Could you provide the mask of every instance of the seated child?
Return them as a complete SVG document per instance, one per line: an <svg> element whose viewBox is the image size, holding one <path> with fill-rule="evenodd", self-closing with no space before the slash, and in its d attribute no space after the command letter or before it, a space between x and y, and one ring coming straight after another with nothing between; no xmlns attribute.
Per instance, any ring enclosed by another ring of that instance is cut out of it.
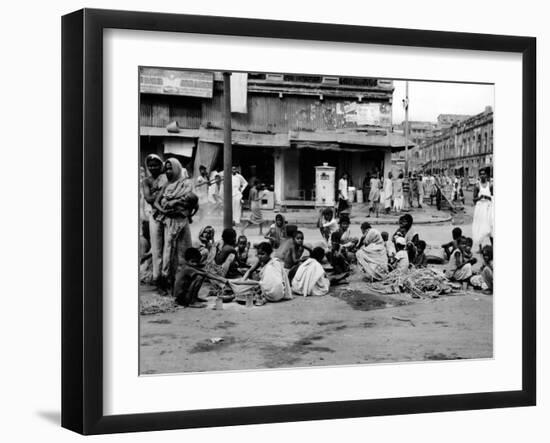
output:
<svg viewBox="0 0 550 443"><path fill-rule="evenodd" d="M422 240L419 240L417 244L417 254L414 260L413 265L417 268L425 268L427 265L427 257L425 253L426 246L426 242Z"/></svg>
<svg viewBox="0 0 550 443"><path fill-rule="evenodd" d="M453 251L458 248L458 239L462 236L462 232L461 228L457 227L452 230L452 236L453 240L450 242L446 243L440 246L444 249L444 251L447 259L448 261Z"/></svg>
<svg viewBox="0 0 550 443"><path fill-rule="evenodd" d="M250 243L245 235L240 235L237 242L236 256L235 258L238 268L242 269L243 268L247 268L251 266L248 264L248 260L250 245Z"/></svg>
<svg viewBox="0 0 550 443"><path fill-rule="evenodd" d="M176 303L185 307L200 308L206 307L205 300L199 298L198 294L205 278L205 273L200 269L204 266L201 263L201 254L197 248L191 247L184 252L185 264L179 268L176 275L173 293Z"/></svg>
<svg viewBox="0 0 550 443"><path fill-rule="evenodd" d="M255 270L259 272L259 280L262 298L270 302L275 302L283 300L292 299L290 283L281 260L272 256L273 248L269 242L263 242L258 245L257 250L258 261L244 274L244 279L247 279L254 274Z"/></svg>
<svg viewBox="0 0 550 443"><path fill-rule="evenodd" d="M292 291L298 295L309 296L322 296L328 294L330 287L330 282L321 263L325 254L323 248L317 247L312 250L310 257L300 264L292 281Z"/></svg>
<svg viewBox="0 0 550 443"><path fill-rule="evenodd" d="M392 265L394 269L399 271L404 272L408 270L409 266L409 256L406 249L406 242L404 237L399 236L395 236L395 246L396 250L395 259Z"/></svg>
<svg viewBox="0 0 550 443"><path fill-rule="evenodd" d="M381 231L381 236L384 242L388 258L388 262L392 263L395 258L396 250L395 245L393 241L389 240L389 233L385 231L383 231L382 233Z"/></svg>
<svg viewBox="0 0 550 443"><path fill-rule="evenodd" d="M238 268L236 244L236 240L237 236L236 231L232 228L226 228L222 233L222 244L217 246L216 254L213 262L216 266L213 272L223 277L232 278L237 278L242 276L242 274Z"/></svg>
<svg viewBox="0 0 550 443"><path fill-rule="evenodd" d="M466 240L466 247L464 251L465 257L465 259L469 260L472 259L473 255L472 251L473 243L473 239L469 237L467 237ZM475 264L477 261L478 260L474 258L474 260L472 264Z"/></svg>
<svg viewBox="0 0 550 443"><path fill-rule="evenodd" d="M282 241L287 238L286 225L285 217L281 214L277 214L275 217L275 221L270 227L267 233L264 238L269 241L273 249L278 249Z"/></svg>
<svg viewBox="0 0 550 443"><path fill-rule="evenodd" d="M468 283L473 274L472 265L478 261L474 258L467 259L468 251L467 253L468 245L468 240L464 237L460 237L458 240L458 248L452 252L447 269L445 272L447 277L452 280L463 283Z"/></svg>
<svg viewBox="0 0 550 443"><path fill-rule="evenodd" d="M302 231L298 230L294 231L289 243L280 254L276 254L283 262L286 269L291 269L302 261L305 260L311 251L311 249L304 245L304 235ZM279 248L283 250L283 247Z"/></svg>
<svg viewBox="0 0 550 443"><path fill-rule="evenodd" d="M201 254L201 263L206 264L210 263L213 260L216 253L215 236L215 231L213 227L208 225L201 229L199 233L198 241L194 242L194 246L198 249Z"/></svg>
<svg viewBox="0 0 550 443"><path fill-rule="evenodd" d="M333 273L338 274L349 272L350 266L345 250L342 246L341 241L341 235L340 231L332 232L331 239L331 247L327 254L327 260L331 265L333 269Z"/></svg>
<svg viewBox="0 0 550 443"><path fill-rule="evenodd" d="M482 249L483 261L483 265L481 269L481 275L487 287L485 290L485 293L492 294L493 290L493 249L491 245L485 245Z"/></svg>
<svg viewBox="0 0 550 443"><path fill-rule="evenodd" d="M330 208L325 208L321 213L321 215L318 221L318 226L320 230L322 236L327 243L329 242L331 234L337 230L338 230L338 225L335 217L334 216L334 211Z"/></svg>
<svg viewBox="0 0 550 443"><path fill-rule="evenodd" d="M346 248L347 252L354 252L356 246L359 240L358 238L352 236L351 232L349 215L344 214L340 216L339 223L339 231L341 234L341 241L342 247Z"/></svg>

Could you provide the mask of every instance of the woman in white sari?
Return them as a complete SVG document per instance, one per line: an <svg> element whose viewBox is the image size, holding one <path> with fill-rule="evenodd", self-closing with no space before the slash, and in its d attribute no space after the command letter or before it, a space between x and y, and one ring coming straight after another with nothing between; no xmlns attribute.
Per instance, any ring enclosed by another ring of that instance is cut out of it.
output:
<svg viewBox="0 0 550 443"><path fill-rule="evenodd" d="M311 254L311 257L307 258L299 267L292 281L292 291L298 295L309 296L322 296L328 294L330 287L330 282L326 275L325 271L320 262L324 256L324 250L321 248L314 248Z"/></svg>
<svg viewBox="0 0 550 443"><path fill-rule="evenodd" d="M362 271L366 274L366 278L371 281L382 280L386 275L388 271L388 262L385 244L379 231L373 228L367 223L363 223L362 228L364 234L359 243L360 247L356 253L357 261Z"/></svg>

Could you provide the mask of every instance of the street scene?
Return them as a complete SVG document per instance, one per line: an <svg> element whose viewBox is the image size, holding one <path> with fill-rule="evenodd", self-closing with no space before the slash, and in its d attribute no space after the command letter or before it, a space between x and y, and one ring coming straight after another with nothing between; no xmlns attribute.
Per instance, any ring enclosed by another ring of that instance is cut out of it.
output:
<svg viewBox="0 0 550 443"><path fill-rule="evenodd" d="M140 68L140 264L139 318L140 375L156 374L492 358L493 354L493 86L489 85L403 81L355 77L268 73L237 73L155 68Z"/></svg>

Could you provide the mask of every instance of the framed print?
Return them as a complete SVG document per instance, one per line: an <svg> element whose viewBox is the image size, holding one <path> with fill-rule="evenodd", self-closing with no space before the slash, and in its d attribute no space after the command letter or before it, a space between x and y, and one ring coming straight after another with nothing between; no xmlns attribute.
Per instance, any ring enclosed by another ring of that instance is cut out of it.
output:
<svg viewBox="0 0 550 443"><path fill-rule="evenodd" d="M63 163L62 426L83 434L94 434L535 405L536 398L535 307L536 208L535 143L535 38L325 24L85 9L62 17L62 157Z"/></svg>

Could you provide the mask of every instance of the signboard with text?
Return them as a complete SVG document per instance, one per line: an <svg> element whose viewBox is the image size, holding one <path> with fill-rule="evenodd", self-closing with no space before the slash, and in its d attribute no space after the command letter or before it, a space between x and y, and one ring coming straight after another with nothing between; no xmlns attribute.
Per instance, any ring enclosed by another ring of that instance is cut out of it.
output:
<svg viewBox="0 0 550 443"><path fill-rule="evenodd" d="M187 71L162 69L156 68L142 68L140 71L140 92L142 93L199 97L208 98L212 98L213 94L213 73L209 72Z"/></svg>

